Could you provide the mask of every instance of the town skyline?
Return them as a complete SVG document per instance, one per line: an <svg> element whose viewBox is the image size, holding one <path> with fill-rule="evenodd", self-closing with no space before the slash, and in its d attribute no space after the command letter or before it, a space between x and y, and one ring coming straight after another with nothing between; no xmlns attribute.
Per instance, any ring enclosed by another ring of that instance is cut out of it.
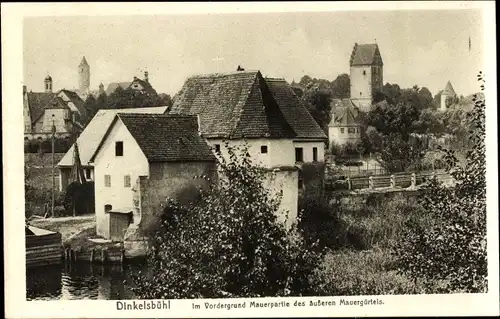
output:
<svg viewBox="0 0 500 319"><path fill-rule="evenodd" d="M173 95L179 91L185 79L195 74L224 73L235 71L238 64L246 69L261 70L264 76L284 78L288 81L299 81L304 75L332 80L341 73L349 73L349 59L354 43L378 43L383 57L385 82L394 83L406 88L415 85L428 87L434 95L443 89L447 81L451 81L458 93L466 95L477 91L474 77L482 67L483 48L481 14L479 10L448 10L444 11L392 11L247 14L212 15L172 16L126 16L120 17L92 16L55 17L50 19L38 17L26 18L24 24L24 84L34 91L42 91L44 77L49 73L54 80L54 89L77 88L77 67L84 55L91 66L91 89L96 89L101 81L105 86L112 82L130 81L135 76L142 77L144 70L148 69L152 85L159 91ZM472 40L469 52L469 36ZM147 35L141 32L147 28ZM353 31L352 25L359 26Z"/></svg>

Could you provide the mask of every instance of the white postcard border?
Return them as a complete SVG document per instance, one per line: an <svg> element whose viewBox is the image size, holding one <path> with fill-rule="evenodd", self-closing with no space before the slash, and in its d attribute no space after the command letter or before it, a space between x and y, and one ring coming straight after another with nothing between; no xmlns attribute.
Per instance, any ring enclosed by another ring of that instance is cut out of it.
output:
<svg viewBox="0 0 500 319"><path fill-rule="evenodd" d="M247 317L272 316L276 317L327 316L384 316L407 315L433 316L444 315L498 315L499 290L498 269L499 250L498 243L498 173L497 169L498 151L496 135L496 108L488 107L486 111L487 145L488 253L489 293L482 294L351 297L345 297L346 300L381 299L385 304L377 306L340 306L340 301L343 297L298 298L285 298L291 302L298 300L336 300L337 306L313 307L254 308L223 310L203 310L204 302L236 302L242 299L202 300L171 300L171 310L117 310L116 301L26 301L26 288L24 245L24 211L23 180L22 121L21 108L16 106L22 105L20 90L23 82L22 41L22 17L36 15L42 16L65 15L96 15L111 12L122 15L141 14L168 14L217 13L324 11L368 10L389 10L468 9L479 8L484 10L484 42L487 47L485 54L486 93L487 105L496 105L496 51L495 2L379 2L329 3L325 2L235 3L172 3L168 4L126 3L117 4L105 3L76 3L2 4L2 51L3 141L4 221L5 299L6 317L38 318L89 317L139 318L154 317ZM245 300L262 302L283 301L283 298L262 298ZM192 309L193 301L203 306L201 310Z"/></svg>

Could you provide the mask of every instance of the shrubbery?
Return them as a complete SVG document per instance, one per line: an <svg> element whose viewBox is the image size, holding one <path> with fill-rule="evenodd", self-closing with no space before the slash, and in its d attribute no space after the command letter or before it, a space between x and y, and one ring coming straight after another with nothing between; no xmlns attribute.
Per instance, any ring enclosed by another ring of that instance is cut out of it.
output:
<svg viewBox="0 0 500 319"><path fill-rule="evenodd" d="M198 202L182 205L171 200L166 203L161 226L152 237L152 249L148 254L148 274L140 273L135 276L135 293L140 298L193 298L244 297L306 295L315 295L317 286L314 276L314 270L319 264L323 256L321 252L306 244L294 226L289 230L277 218L279 211L279 197L270 195L264 186L265 172L251 164L250 156L243 149L243 156L239 157L234 149L228 148L230 156L228 161L222 161L219 166L220 182L212 185L209 191L200 191L200 198Z"/></svg>
<svg viewBox="0 0 500 319"><path fill-rule="evenodd" d="M465 166L459 165L453 151L444 150L448 170L456 180L457 184L455 188L448 189L439 184L436 180L432 180L429 186L421 198L421 202L426 214L436 222L432 227L425 227L411 219L407 224L407 229L394 253L399 263L400 272L409 276L416 281L421 281L425 283L428 292L439 292L443 293L458 292L485 292L487 288L486 221L485 139L485 118L484 110L485 104L483 99L478 98L474 100L477 107L468 114L475 129L469 131L469 136L473 149L467 153ZM435 287L435 282L445 282L443 287Z"/></svg>
<svg viewBox="0 0 500 319"><path fill-rule="evenodd" d="M52 153L52 142L50 138L49 139L39 140L25 140L24 145L24 153ZM65 138L56 138L54 142L54 153L64 153L68 151L71 146L70 140Z"/></svg>

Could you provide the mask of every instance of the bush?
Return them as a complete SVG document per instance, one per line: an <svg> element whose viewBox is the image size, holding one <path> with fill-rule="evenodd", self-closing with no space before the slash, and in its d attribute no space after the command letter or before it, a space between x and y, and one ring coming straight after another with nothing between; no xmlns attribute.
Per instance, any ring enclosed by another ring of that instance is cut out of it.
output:
<svg viewBox="0 0 500 319"><path fill-rule="evenodd" d="M398 261L400 273L407 275L415 280L420 280L431 286L427 291L444 293L457 292L486 292L487 288L486 222L486 214L485 145L484 100L475 98L476 108L469 113L469 117L476 128L468 133L473 149L467 153L465 166L458 165L458 161L451 150L444 150L444 157L448 170L455 179L457 183L455 188L449 189L442 186L434 178L431 182L420 200L426 214L437 222L430 227L426 227L412 220L407 223L405 234L394 250L394 254ZM446 285L435 290L431 285L437 281L444 281Z"/></svg>
<svg viewBox="0 0 500 319"><path fill-rule="evenodd" d="M207 298L316 295L315 269L322 258L322 251L307 246L295 227L288 229L277 218L279 211L279 198L270 194L264 186L265 172L261 169L252 165L250 157L244 148L241 157L237 156L235 149L228 147L229 161L222 160L219 166L220 180L207 191L200 191L200 199L189 204L182 205L171 200L165 203L161 226L152 236L151 249L148 253L148 274L138 273L134 275L135 286L134 291L138 298L152 299L173 298Z"/></svg>
<svg viewBox="0 0 500 319"><path fill-rule="evenodd" d="M318 272L320 277L320 294L326 296L349 296L372 295L401 294L414 294L423 292L424 288L420 283L416 283L406 276L399 274L394 270L394 266L391 255L387 251L379 249L375 249L371 251L342 251L331 253L327 255Z"/></svg>
<svg viewBox="0 0 500 319"><path fill-rule="evenodd" d="M24 145L24 152L27 153L52 153L52 143L50 138L46 139L40 140L25 140ZM68 151L71 146L71 142L66 138L56 138L54 142L54 153L64 153Z"/></svg>

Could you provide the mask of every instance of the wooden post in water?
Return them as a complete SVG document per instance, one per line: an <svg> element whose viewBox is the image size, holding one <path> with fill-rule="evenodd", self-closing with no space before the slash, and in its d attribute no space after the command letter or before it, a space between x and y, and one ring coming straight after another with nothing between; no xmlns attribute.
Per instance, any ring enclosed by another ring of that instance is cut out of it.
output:
<svg viewBox="0 0 500 319"><path fill-rule="evenodd" d="M105 254L104 249L101 249L101 263L104 264L105 260Z"/></svg>
<svg viewBox="0 0 500 319"><path fill-rule="evenodd" d="M90 258L90 263L93 263L94 261L95 255L94 257L95 251L94 247L91 251Z"/></svg>

